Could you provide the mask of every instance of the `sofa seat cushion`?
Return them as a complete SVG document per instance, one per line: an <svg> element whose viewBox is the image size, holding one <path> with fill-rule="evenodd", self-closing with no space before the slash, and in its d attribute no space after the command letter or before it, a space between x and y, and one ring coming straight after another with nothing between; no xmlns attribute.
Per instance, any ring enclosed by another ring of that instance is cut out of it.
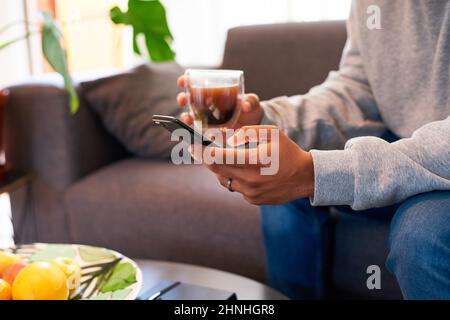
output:
<svg viewBox="0 0 450 320"><path fill-rule="evenodd" d="M169 162L127 159L104 168L74 184L66 193L64 203L69 222L72 241L78 243L104 246L134 257L184 262L218 268L260 280L264 279L264 255L257 207L247 204L239 194L231 193L217 183L215 176L203 167L198 165L176 166Z"/></svg>

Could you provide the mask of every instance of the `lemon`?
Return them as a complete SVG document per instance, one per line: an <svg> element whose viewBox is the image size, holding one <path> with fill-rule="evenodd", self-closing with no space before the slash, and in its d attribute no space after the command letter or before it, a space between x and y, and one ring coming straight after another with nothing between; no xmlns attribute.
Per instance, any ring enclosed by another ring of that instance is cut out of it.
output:
<svg viewBox="0 0 450 320"><path fill-rule="evenodd" d="M0 277L2 277L4 271L9 267L15 264L23 261L23 258L12 253L0 251Z"/></svg>
<svg viewBox="0 0 450 320"><path fill-rule="evenodd" d="M68 300L69 291L66 277L63 271L53 264L46 262L37 262L29 265L22 269L16 277L12 287L12 294L13 300Z"/></svg>
<svg viewBox="0 0 450 320"><path fill-rule="evenodd" d="M68 283L68 287L70 291L71 292L75 291L78 287L81 281L81 269L78 263L76 263L73 259L69 258L57 258L51 261L51 263L57 266L65 275L67 279Z"/></svg>
<svg viewBox="0 0 450 320"><path fill-rule="evenodd" d="M11 300L11 287L9 283L2 279L0 279L0 300Z"/></svg>

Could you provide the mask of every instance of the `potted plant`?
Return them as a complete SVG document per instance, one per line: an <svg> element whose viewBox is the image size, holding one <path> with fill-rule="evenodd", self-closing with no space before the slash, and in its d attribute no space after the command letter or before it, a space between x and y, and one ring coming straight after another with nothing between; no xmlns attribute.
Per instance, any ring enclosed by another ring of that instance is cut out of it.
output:
<svg viewBox="0 0 450 320"><path fill-rule="evenodd" d="M157 63L174 60L175 54L171 48L171 44L173 37L169 29L164 6L157 0L128 0L128 11L121 11L119 7L115 7L110 10L110 17L113 23L129 25L133 28L133 49L136 54L143 55L142 49L138 46L137 37L144 34L146 48L149 56L152 61ZM46 60L49 64L57 73L61 75L64 81L64 87L69 96L69 109L71 114L75 114L79 107L79 99L70 74L67 61L67 54L62 42L63 35L57 23L50 12L42 12L42 21L35 23L28 21L18 22L28 25L27 31L36 26L40 27L37 32L41 34L41 43L43 55ZM0 92L0 153L0 181L5 174L5 165L2 166L3 142L4 114L4 109L6 105L8 95L8 91L4 90ZM35 33L29 32L20 37L4 41L0 41L0 50L3 50L17 42L26 39ZM0 28L0 36L13 25L17 25L17 22L12 22Z"/></svg>

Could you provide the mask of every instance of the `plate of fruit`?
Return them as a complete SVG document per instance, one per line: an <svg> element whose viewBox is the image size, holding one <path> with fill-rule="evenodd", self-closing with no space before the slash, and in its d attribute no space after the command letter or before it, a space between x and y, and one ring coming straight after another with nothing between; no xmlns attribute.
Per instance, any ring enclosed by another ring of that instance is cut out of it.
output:
<svg viewBox="0 0 450 320"><path fill-rule="evenodd" d="M82 245L64 244L52 244L37 243L28 245L20 245L0 250L0 300L135 300L142 286L142 272L134 261L117 252L103 248Z"/></svg>

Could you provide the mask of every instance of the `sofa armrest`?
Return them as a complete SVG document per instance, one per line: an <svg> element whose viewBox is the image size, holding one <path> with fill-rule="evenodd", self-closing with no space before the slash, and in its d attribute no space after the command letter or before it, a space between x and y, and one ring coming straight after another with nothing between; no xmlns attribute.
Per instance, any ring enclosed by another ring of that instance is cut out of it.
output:
<svg viewBox="0 0 450 320"><path fill-rule="evenodd" d="M48 183L56 190L61 191L81 177L101 167L117 160L125 155L124 149L103 128L98 118L82 100L79 111L74 116L70 115L68 107L68 97L64 90L55 86L31 84L10 87L10 96L6 110L6 135L7 157L14 170L26 172L31 172Z"/></svg>
<svg viewBox="0 0 450 320"><path fill-rule="evenodd" d="M6 150L7 160L15 171L33 173L34 177L26 196L23 191L17 191L10 195L14 227L17 240L24 242L69 242L73 239L69 233L70 222L66 216L63 200L65 192L70 185L84 176L125 156L127 152L103 128L98 118L82 100L78 113L73 116L69 114L68 97L64 90L54 85L38 84L26 84L9 88L10 96L6 109ZM20 229L16 223L23 224Z"/></svg>

